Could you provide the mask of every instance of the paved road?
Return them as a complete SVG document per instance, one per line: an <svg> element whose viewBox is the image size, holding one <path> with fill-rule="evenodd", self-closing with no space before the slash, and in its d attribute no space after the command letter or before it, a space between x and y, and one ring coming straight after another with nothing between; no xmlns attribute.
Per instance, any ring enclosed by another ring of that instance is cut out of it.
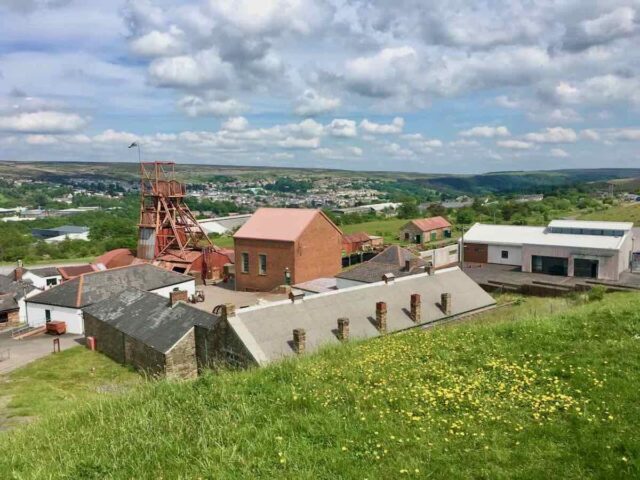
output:
<svg viewBox="0 0 640 480"><path fill-rule="evenodd" d="M53 342L54 336L42 334L20 340L15 340L11 338L10 334L4 333L0 333L0 358L4 358L4 353L9 350L10 356L9 360L0 361L0 375L8 373L33 361L39 358L45 357L53 352ZM56 338L60 338L60 348L63 350L83 344L83 335L76 335L66 334Z"/></svg>

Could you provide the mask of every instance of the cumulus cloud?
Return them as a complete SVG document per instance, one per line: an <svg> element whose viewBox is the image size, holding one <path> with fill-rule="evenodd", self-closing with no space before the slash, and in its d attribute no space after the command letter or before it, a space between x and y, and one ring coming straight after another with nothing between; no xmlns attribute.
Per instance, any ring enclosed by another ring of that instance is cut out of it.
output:
<svg viewBox="0 0 640 480"><path fill-rule="evenodd" d="M390 124L381 124L372 122L367 119L362 120L360 124L360 128L364 131L371 134L397 134L401 133L404 127L405 122L403 118L399 117L395 117Z"/></svg>
<svg viewBox="0 0 640 480"><path fill-rule="evenodd" d="M135 39L130 43L130 47L133 52L138 55L148 57L156 57L176 55L182 52L185 48L182 40L183 32L173 25L168 32L163 32L154 30L146 34Z"/></svg>
<svg viewBox="0 0 640 480"><path fill-rule="evenodd" d="M221 117L238 115L247 111L249 107L233 98L221 100L214 98L210 98L197 95L188 95L179 100L178 107L188 115L192 117L208 115Z"/></svg>
<svg viewBox="0 0 640 480"><path fill-rule="evenodd" d="M564 158L569 157L569 155L565 150L558 148L553 148L555 149L551 149L550 153L552 157L559 158Z"/></svg>
<svg viewBox="0 0 640 480"><path fill-rule="evenodd" d="M459 132L459 135L463 137L480 137L485 138L502 137L506 137L510 135L509 129L505 126L477 126L470 129L463 131Z"/></svg>
<svg viewBox="0 0 640 480"><path fill-rule="evenodd" d="M580 138L593 141L597 141L601 139L599 133L592 129L584 129L579 134Z"/></svg>
<svg viewBox="0 0 640 480"><path fill-rule="evenodd" d="M502 140L497 142L497 145L502 148L517 150L527 150L533 148L533 144L529 142L518 140Z"/></svg>
<svg viewBox="0 0 640 480"><path fill-rule="evenodd" d="M222 125L222 130L237 131L242 131L246 130L249 124L248 120L245 117L239 116L237 117L232 117L226 120Z"/></svg>
<svg viewBox="0 0 640 480"><path fill-rule="evenodd" d="M541 132L529 133L524 136L526 141L538 143L574 143L578 139L576 132L572 129L560 127L551 127L553 128L548 128Z"/></svg>
<svg viewBox="0 0 640 480"><path fill-rule="evenodd" d="M327 96L322 96L313 89L307 89L301 96L297 98L294 110L295 113L300 116L315 116L332 112L339 108L341 104L341 99Z"/></svg>
<svg viewBox="0 0 640 480"><path fill-rule="evenodd" d="M334 119L327 127L328 132L335 137L340 137L351 138L357 136L357 129L356 122L352 120L344 119Z"/></svg>
<svg viewBox="0 0 640 480"><path fill-rule="evenodd" d="M0 131L22 133L58 133L71 132L79 130L87 125L88 119L76 114L51 111L40 111L36 112L22 113L14 115L4 116L0 116Z"/></svg>
<svg viewBox="0 0 640 480"><path fill-rule="evenodd" d="M294 149L315 149L319 147L320 143L320 138L301 138L287 137L287 138L278 142L279 147Z"/></svg>
<svg viewBox="0 0 640 480"><path fill-rule="evenodd" d="M612 139L627 141L640 141L640 128L635 129L626 129L614 130L611 135Z"/></svg>

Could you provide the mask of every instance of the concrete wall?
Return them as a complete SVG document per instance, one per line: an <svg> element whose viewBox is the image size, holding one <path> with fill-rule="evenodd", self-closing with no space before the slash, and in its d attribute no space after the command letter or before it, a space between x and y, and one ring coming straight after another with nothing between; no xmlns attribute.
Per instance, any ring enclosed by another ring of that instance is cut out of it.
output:
<svg viewBox="0 0 640 480"><path fill-rule="evenodd" d="M459 248L458 244L453 244L448 246L424 251L420 252L420 257L427 262L432 262L435 268L439 268L459 262Z"/></svg>
<svg viewBox="0 0 640 480"><path fill-rule="evenodd" d="M83 334L84 332L82 313L80 309L71 308L33 303L26 301L26 315L29 326L43 326L46 322L46 310L51 310L51 321L62 321L66 322L67 330L68 333Z"/></svg>
<svg viewBox="0 0 640 480"><path fill-rule="evenodd" d="M518 266L522 265L522 246L502 245L488 245L488 263L511 265ZM502 251L508 251L508 259L502 259Z"/></svg>
<svg viewBox="0 0 640 480"><path fill-rule="evenodd" d="M568 258L568 276L574 276L574 258L581 258L590 259L599 261L598 270L598 279L607 280L619 280L619 268L620 263L618 251L589 249L581 249L570 247L538 246L534 245L523 245L522 250L522 271L527 272L532 272L532 256L536 255L543 256L564 258Z"/></svg>

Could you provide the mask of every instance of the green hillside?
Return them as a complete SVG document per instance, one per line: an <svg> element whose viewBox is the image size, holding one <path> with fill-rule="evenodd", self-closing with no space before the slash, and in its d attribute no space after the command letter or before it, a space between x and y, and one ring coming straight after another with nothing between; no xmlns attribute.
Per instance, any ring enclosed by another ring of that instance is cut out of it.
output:
<svg viewBox="0 0 640 480"><path fill-rule="evenodd" d="M636 204L624 204L616 206L603 210L581 215L577 218L583 220L621 221L628 222L632 222L636 225L640 226L640 205Z"/></svg>
<svg viewBox="0 0 640 480"><path fill-rule="evenodd" d="M549 315L467 323L435 330L415 332L331 349L322 353L259 370L206 376L194 382L177 383L159 382L136 388L133 392L88 403L57 416L49 416L31 426L0 435L0 478L297 478L476 478L499 479L524 478L637 478L640 474L640 403L637 396L640 365L640 297L636 294L611 294L604 299Z"/></svg>

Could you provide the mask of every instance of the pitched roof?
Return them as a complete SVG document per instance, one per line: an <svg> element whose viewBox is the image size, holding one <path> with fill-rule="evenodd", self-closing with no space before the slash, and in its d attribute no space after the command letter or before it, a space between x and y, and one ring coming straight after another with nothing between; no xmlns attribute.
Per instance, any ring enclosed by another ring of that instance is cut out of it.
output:
<svg viewBox="0 0 640 480"><path fill-rule="evenodd" d="M108 324L127 335L136 339L159 352L166 353L196 324L211 328L219 321L218 317L181 302L177 303L172 307L167 299L156 294L134 289L121 292L107 299L87 307L83 311L95 318Z"/></svg>
<svg viewBox="0 0 640 480"><path fill-rule="evenodd" d="M112 268L124 266L131 264L135 257L131 251L131 250L124 248L118 248L107 252L95 259L94 264L101 264L108 268Z"/></svg>
<svg viewBox="0 0 640 480"><path fill-rule="evenodd" d="M426 232L436 229L447 228L451 227L451 224L444 218L440 216L433 217L413 220L410 222L420 229L421 231Z"/></svg>
<svg viewBox="0 0 640 480"><path fill-rule="evenodd" d="M71 266L59 267L58 270L61 276L66 280L74 278L86 273L90 273L98 270L97 266L90 264L86 264L84 265L77 265Z"/></svg>
<svg viewBox="0 0 640 480"><path fill-rule="evenodd" d="M19 305L16 299L14 294L9 293L7 294L0 294L0 312L14 311L19 309Z"/></svg>
<svg viewBox="0 0 640 480"><path fill-rule="evenodd" d="M49 277L60 276L60 274L57 267L51 267L29 268L26 269L27 271L32 273L37 276L42 277Z"/></svg>
<svg viewBox="0 0 640 480"><path fill-rule="evenodd" d="M366 283L372 283L380 281L384 274L391 273L396 277L402 277L422 272L427 265L427 262L412 253L408 250L396 245L392 245L370 260L356 266L349 270L340 273L335 277ZM413 261L413 267L409 270L404 269L406 261Z"/></svg>
<svg viewBox="0 0 640 480"><path fill-rule="evenodd" d="M148 264L143 263L109 270L86 273L43 292L28 299L28 302L72 308L81 308L99 302L125 290L134 289L150 291L177 284L192 281L192 277L173 272Z"/></svg>
<svg viewBox="0 0 640 480"><path fill-rule="evenodd" d="M318 214L325 218L338 232L343 233L333 223L321 210L313 209L277 208L259 208L251 217L234 235L234 238L271 240L295 242Z"/></svg>
<svg viewBox="0 0 640 480"><path fill-rule="evenodd" d="M261 306L250 307L238 310L235 317L229 318L229 324L258 364L265 364L281 358L295 355L292 348L292 331L296 328L304 328L306 335L306 351L311 352L325 345L339 343L335 333L338 317L349 317L351 337L357 339L375 337L380 335L373 323L376 302L383 301L387 303L387 323L388 333L416 327L407 312L410 306L410 296L414 293L420 294L422 303L421 318L422 324L427 324L447 317L438 306L442 293L451 293L451 314L455 316L467 314L494 305L496 301L461 270L455 268L438 272L434 275L421 274L395 280L387 285L382 282L323 293L307 297L293 303L288 300Z"/></svg>
<svg viewBox="0 0 640 480"><path fill-rule="evenodd" d="M30 281L15 281L12 273L11 275L0 275L0 294L11 294L15 296L19 299L23 297L25 294L35 290L35 288Z"/></svg>
<svg viewBox="0 0 640 480"><path fill-rule="evenodd" d="M343 237L343 243L355 243L366 242L371 240L370 236L365 232L355 232L357 233L348 234L344 234Z"/></svg>

